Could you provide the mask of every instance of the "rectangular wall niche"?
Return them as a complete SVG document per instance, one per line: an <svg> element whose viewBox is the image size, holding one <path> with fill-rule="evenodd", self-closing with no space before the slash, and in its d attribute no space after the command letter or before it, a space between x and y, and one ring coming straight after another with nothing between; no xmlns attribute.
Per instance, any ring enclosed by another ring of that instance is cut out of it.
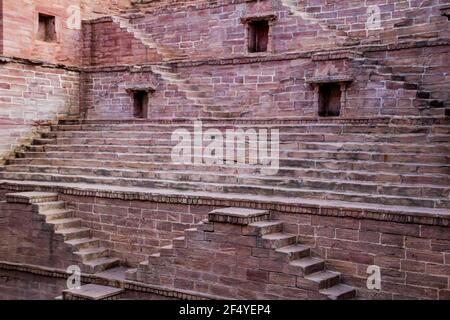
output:
<svg viewBox="0 0 450 320"><path fill-rule="evenodd" d="M56 21L55 16L47 15L39 12L38 17L38 26L37 39L41 41L50 42L56 42L57 40L56 27Z"/></svg>
<svg viewBox="0 0 450 320"><path fill-rule="evenodd" d="M133 116L136 118L143 118L147 117L148 101L149 101L148 96L148 92L143 90L137 90L132 92L133 106Z"/></svg>
<svg viewBox="0 0 450 320"><path fill-rule="evenodd" d="M269 34L269 22L266 20L257 21L249 22L248 27L249 36L248 37L248 51L252 53L259 52L267 52L268 48Z"/></svg>
<svg viewBox="0 0 450 320"><path fill-rule="evenodd" d="M341 105L341 85L337 83L327 83L319 85L319 108L318 113L320 117L335 117L340 115Z"/></svg>

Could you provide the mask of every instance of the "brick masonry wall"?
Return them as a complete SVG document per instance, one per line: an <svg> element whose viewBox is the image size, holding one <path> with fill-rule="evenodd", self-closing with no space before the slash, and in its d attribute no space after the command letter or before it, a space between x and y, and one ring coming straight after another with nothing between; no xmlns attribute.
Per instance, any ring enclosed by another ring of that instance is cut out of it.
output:
<svg viewBox="0 0 450 320"><path fill-rule="evenodd" d="M61 294L62 290L66 289L66 280L63 278L55 278L49 277L11 270L6 270L0 269L0 300L19 300L23 299L30 300L52 300Z"/></svg>
<svg viewBox="0 0 450 320"><path fill-rule="evenodd" d="M78 265L72 254L71 248L64 243L62 236L55 235L52 227L44 222L45 218L33 212L30 205L0 202L0 234L2 235L0 241L0 252L1 260L11 262L29 264L64 269L71 265Z"/></svg>
<svg viewBox="0 0 450 320"><path fill-rule="evenodd" d="M302 213L295 214L279 211L272 211L272 218L284 222L284 232L299 235L299 243L311 246L313 254L326 260L327 268L343 273L343 282L356 287L361 298L380 299L450 299L450 239L447 227L414 223L402 223L384 220L361 219L318 215L315 208L304 208ZM61 199L67 202L86 227L91 228L94 236L102 240L102 244L112 250L113 254L132 267L147 259L148 255L158 252L160 247L171 244L173 239L184 235L184 230L194 227L211 211L217 207L205 205L191 205L157 202L62 195ZM0 233L2 237L0 243L0 255L11 261L48 266L58 261L58 241L52 243L49 234L40 229L38 222L30 220L26 209L16 207L5 210L3 206L0 210ZM369 265L378 265L381 269L381 290L367 290L366 283L368 276L366 272ZM241 263L249 263L253 258L243 255ZM15 222L12 227L5 227L11 217ZM10 230L15 230L16 238L11 239ZM53 251L48 252L49 244L55 247ZM1 190L2 195L11 191ZM24 210L22 214L17 214L18 210ZM33 237L25 236L32 233Z"/></svg>
<svg viewBox="0 0 450 320"><path fill-rule="evenodd" d="M70 71L63 69L32 65L25 63L3 62L0 67L0 156L5 156L8 152L28 138L36 128L35 124L58 119L71 115L77 115L79 111L79 73L75 71Z"/></svg>
<svg viewBox="0 0 450 320"><path fill-rule="evenodd" d="M128 201L116 199L108 199L88 197L78 197L62 195L61 200L67 201L77 217L82 218L84 226L92 229L92 235L102 241L102 245L113 251L113 255L119 258L125 263L131 266L135 266L140 262L146 260L147 256L157 252L159 247L171 244L172 239L183 235L184 230L192 227L206 217L207 213L215 208L208 206L193 206L141 201Z"/></svg>
<svg viewBox="0 0 450 320"><path fill-rule="evenodd" d="M254 60L240 64L203 64L194 66L181 64L177 69L177 73L205 97L212 99L214 105L220 106L223 111L234 112L244 117L316 116L318 109L318 97L308 80L318 76L350 76L354 81L347 88L345 96L346 100L341 109L341 116L348 117L383 115L435 115L442 114L442 109L427 108L423 109L423 101L417 100L418 92L425 93L426 99L439 101L442 105L450 101L449 93L446 88L448 80L448 67L446 63L450 57L448 46L427 47L396 50L366 52L362 58L351 60L344 59L319 61L309 58L305 58L255 62ZM205 108L186 96L182 89L178 84L163 80L148 68L143 68L132 71L125 69L106 68L101 71L87 73L85 77L86 88L85 107L88 111L88 118L129 118L132 114L132 98L126 91L128 87L148 85L155 88L155 93L150 97L149 108L149 117L164 118L177 118L205 116Z"/></svg>
<svg viewBox="0 0 450 320"><path fill-rule="evenodd" d="M134 19L134 24L151 35L156 42L183 52L195 59L241 55L246 53L245 42L246 35L245 25L240 22L241 17L274 13L279 19L273 24L273 51L277 53L325 48L339 47L348 40L357 40L364 44L396 43L408 40L425 40L448 37L448 19L442 16L439 8L447 2L440 0L425 1L421 0L363 1L358 0L340 1L316 0L298 1L295 7L297 11L284 5L283 1L246 1L221 1L210 4L206 1L159 1L145 4L146 16ZM374 4L380 10L379 25L372 29L366 27ZM298 16L291 16L292 11Z"/></svg>
<svg viewBox="0 0 450 320"><path fill-rule="evenodd" d="M286 222L285 227L286 232L299 235L300 242L311 246L315 255L325 258L328 269L340 271L343 275L343 281L358 288L358 294L360 298L378 299L450 299L449 281L450 277L450 239L448 228L428 225L397 223L390 221L377 221L365 219L358 220L350 218L318 216L311 214L294 215L281 212L275 212L274 217ZM367 290L366 281L370 274L366 273L369 265L378 265L381 269L381 290Z"/></svg>
<svg viewBox="0 0 450 320"><path fill-rule="evenodd" d="M3 31L0 38L3 44L3 51L0 51L4 56L16 57L40 60L50 63L59 63L78 67L81 63L82 50L80 48L82 34L80 21L83 19L94 18L108 14L118 14L120 10L130 6L129 0L94 0L50 0L44 1L16 0L14 1L2 1L2 22L0 27ZM55 22L57 38L55 42L45 42L37 39L38 23L38 13L56 16Z"/></svg>
<svg viewBox="0 0 450 320"><path fill-rule="evenodd" d="M439 8L444 4L449 2L445 0L420 0L364 1L357 0L339 1L317 0L308 0L306 1L299 1L299 8L302 8L313 17L322 21L327 24L330 28L344 31L350 36L354 38L359 39L364 43L386 43L399 42L407 40L416 39L445 38L448 34L448 22L446 17L442 17ZM377 5L380 11L380 23L379 28L369 29L366 26L371 11L370 7Z"/></svg>
<svg viewBox="0 0 450 320"><path fill-rule="evenodd" d="M87 66L133 64L137 64L152 61L161 61L160 57L155 49L149 48L143 44L140 40L136 39L133 34L121 28L109 18L103 18L90 22L83 22L83 64Z"/></svg>
<svg viewBox="0 0 450 320"><path fill-rule="evenodd" d="M149 117L158 117L157 111L163 109L168 104L164 97L166 90L163 83L157 80L156 76L150 72L140 71L133 72L125 71L113 71L111 72L95 72L84 74L83 87L85 93L82 98L83 100L84 112L86 112L88 118L106 118L110 119L117 118L133 118L133 104L132 95L126 90L135 87L152 87L156 89L157 93L150 97L150 112Z"/></svg>

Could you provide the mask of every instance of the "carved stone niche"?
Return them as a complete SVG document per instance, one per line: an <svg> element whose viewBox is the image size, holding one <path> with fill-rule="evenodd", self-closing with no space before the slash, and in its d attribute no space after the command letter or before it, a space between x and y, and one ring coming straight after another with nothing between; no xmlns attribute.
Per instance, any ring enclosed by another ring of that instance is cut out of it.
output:
<svg viewBox="0 0 450 320"><path fill-rule="evenodd" d="M350 76L323 76L319 77L314 77L307 80L307 81L314 89L314 107L319 117L338 117L342 115L342 110L346 108L347 96L347 90L348 86L354 79Z"/></svg>
<svg viewBox="0 0 450 320"><path fill-rule="evenodd" d="M450 5L447 5L440 8L441 15L447 17L448 20L450 20Z"/></svg>
<svg viewBox="0 0 450 320"><path fill-rule="evenodd" d="M240 22L246 26L246 42L248 50L248 53L252 54L263 55L269 53L273 53L273 49L272 30L274 25L278 18L276 14L270 13L263 13L259 14L246 16L241 17Z"/></svg>
<svg viewBox="0 0 450 320"><path fill-rule="evenodd" d="M136 118L148 118L148 112L149 98L154 94L155 90L154 88L146 86L134 86L126 88L126 90L131 97L133 102L133 116Z"/></svg>

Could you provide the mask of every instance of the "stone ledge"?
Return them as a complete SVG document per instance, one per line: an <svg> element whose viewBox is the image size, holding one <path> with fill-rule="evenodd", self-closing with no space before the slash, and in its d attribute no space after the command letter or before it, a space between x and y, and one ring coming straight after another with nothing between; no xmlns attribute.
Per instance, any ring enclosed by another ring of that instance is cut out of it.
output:
<svg viewBox="0 0 450 320"><path fill-rule="evenodd" d="M98 119L86 120L82 119L70 120L62 120L59 124L66 125L113 124L158 124L162 125L167 124L193 124L193 120L202 120L206 123L216 124L218 123L238 125L244 125L248 124L255 125L291 125L314 124L361 124L374 125L378 124L393 125L419 125L450 124L450 119L444 116L440 117L384 117L373 117L369 118L359 117L347 118L343 117L337 118L330 118L308 117L299 118L295 117L277 118L251 118L253 119L237 118L226 119L224 118L199 118L191 119L187 118L179 119L137 119L133 118L129 119Z"/></svg>
<svg viewBox="0 0 450 320"><path fill-rule="evenodd" d="M133 281L125 280L109 279L102 276L82 273L81 278L81 283L102 285L114 287L132 291L154 294L166 297L184 300L223 300L223 297L204 294L190 291L161 287ZM0 261L0 269L11 271L23 272L41 276L67 279L71 274L62 269L52 268L35 265L26 264L4 261Z"/></svg>
<svg viewBox="0 0 450 320"><path fill-rule="evenodd" d="M114 299L119 295L124 292L124 289L114 287L98 285L94 284L88 284L82 286L78 288L63 290L63 300L71 300L75 299L86 300L107 300Z"/></svg>
<svg viewBox="0 0 450 320"><path fill-rule="evenodd" d="M228 208L217 209L213 211L208 214L208 220L211 222L228 223L240 225L247 225L251 223L256 222L263 220L268 219L270 215L267 210L260 210L241 208L232 207Z"/></svg>
<svg viewBox="0 0 450 320"><path fill-rule="evenodd" d="M399 206L386 206L373 204L361 204L356 202L332 201L278 197L260 197L252 195L232 194L218 194L203 192L189 192L176 190L121 187L106 185L96 185L35 182L10 181L0 181L0 188L13 191L33 191L54 192L64 195L87 197L94 197L127 200L135 200L188 205L205 205L219 207L235 207L275 211L298 214L309 214L322 216L343 217L348 217L356 219L365 219L403 223L410 223L450 227L450 211L445 209L418 208Z"/></svg>
<svg viewBox="0 0 450 320"><path fill-rule="evenodd" d="M58 199L58 194L56 193L38 192L23 192L21 193L14 193L6 194L6 198L7 202L11 203L34 204L45 202L57 201Z"/></svg>
<svg viewBox="0 0 450 320"><path fill-rule="evenodd" d="M228 65L245 64L266 62L301 59L313 59L324 60L347 59L351 59L358 56L362 56L366 52L389 51L394 51L398 50L450 45L450 39L437 39L439 40L415 41L394 44L382 45L375 45L357 46L318 51L290 52L271 54L266 54L262 56L250 56L244 55L231 58L221 58L217 59L184 61L168 63L162 62L158 62L142 64L138 64L135 66L141 66L143 71L150 70L150 66L159 65L167 65L180 68L187 67L195 67L205 65ZM87 66L82 68L82 72L114 72L131 70L134 65L108 65L106 66L97 66L93 67Z"/></svg>

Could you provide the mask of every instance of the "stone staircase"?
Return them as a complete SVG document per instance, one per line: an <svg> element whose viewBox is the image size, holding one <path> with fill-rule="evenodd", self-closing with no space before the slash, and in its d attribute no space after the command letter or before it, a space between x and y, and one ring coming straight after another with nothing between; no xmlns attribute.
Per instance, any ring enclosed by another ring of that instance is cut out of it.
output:
<svg viewBox="0 0 450 320"><path fill-rule="evenodd" d="M8 203L14 203L31 204L33 208L33 212L43 218L46 224L50 225L54 231L57 240L59 237L66 245L70 247L74 257L74 260L79 262L82 271L88 273L97 273L116 266L120 263L119 259L110 257L109 250L101 246L99 239L92 237L90 229L83 227L81 219L74 217L72 210L66 208L66 202L59 200L58 194L54 193L32 192L21 192L19 193L10 193L5 196Z"/></svg>
<svg viewBox="0 0 450 320"><path fill-rule="evenodd" d="M193 126L190 122L144 121L62 121L30 146L1 168L0 179L13 183L17 181L76 184L82 183L172 190L183 190L187 192L207 192L213 194L234 194L242 196L277 197L311 200L325 204L329 202L343 206L369 206L397 210L427 211L438 214L450 208L449 124L447 118L381 118L377 119L330 120L306 119L270 121L213 121L204 123L204 131L214 127L224 133L228 129L266 128L270 131L277 128L280 132L280 155L279 171L274 175L260 174L264 166L235 163L213 164L193 164L174 163L171 158L171 151L176 142L170 140L174 129L186 129L193 133Z"/></svg>
<svg viewBox="0 0 450 320"><path fill-rule="evenodd" d="M214 96L213 87L209 84L193 84L187 79L182 78L180 74L174 71L170 65L151 65L151 71L158 76L166 83L177 86L177 91L183 95L190 103L193 107L201 110L200 116L219 118L232 118L240 115L240 112L229 112L227 106L215 101ZM112 20L122 29L131 34L144 45L149 48L154 49L161 56L162 61L169 64L175 62L190 59L187 55L172 50L154 41L146 32L139 29L132 24L128 18L117 16L111 16Z"/></svg>
<svg viewBox="0 0 450 320"><path fill-rule="evenodd" d="M341 283L340 273L326 269L326 261L311 254L310 248L297 242L297 236L283 232L283 222L270 219L269 211L237 208L226 208L212 211L204 221L195 229L186 229L184 237L176 238L172 245L161 248L160 252L150 256L148 260L140 264L137 270L128 273L128 278L152 284L178 288L188 287L192 290L196 290L226 298L245 299L300 299L305 298L342 300L355 298L356 289Z"/></svg>
<svg viewBox="0 0 450 320"><path fill-rule="evenodd" d="M111 16L112 20L117 24L124 30L129 33L133 34L135 38L143 43L147 48L155 49L157 53L161 56L164 62L174 62L182 60L189 58L187 55L176 52L166 47L161 44L157 43L152 39L150 35L139 29L133 26L129 19L124 17L118 16Z"/></svg>
<svg viewBox="0 0 450 320"><path fill-rule="evenodd" d="M403 95L405 99L409 97L411 101L411 107L417 108L422 116L431 116L444 115L450 108L449 101L437 99L433 96L440 94L436 90L432 91L423 88L422 81L422 75L424 67L411 67L409 72L406 67L398 66L387 66L381 60L372 58L364 57L354 61L360 65L360 67L370 70L370 78L377 77L377 81L383 81L386 83L387 89L398 90L402 90L406 93ZM403 70L402 72L394 71L397 69Z"/></svg>

